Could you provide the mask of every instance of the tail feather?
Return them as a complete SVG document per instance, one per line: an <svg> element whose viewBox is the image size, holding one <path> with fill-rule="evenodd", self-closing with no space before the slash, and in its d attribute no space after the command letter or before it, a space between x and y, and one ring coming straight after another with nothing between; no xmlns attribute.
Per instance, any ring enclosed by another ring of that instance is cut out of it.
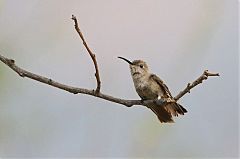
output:
<svg viewBox="0 0 240 159"><path fill-rule="evenodd" d="M157 116L160 122L163 123L173 123L174 121L172 117L173 116L178 116L178 114L183 115L188 111L184 108L184 107L177 103L170 103L164 106L159 106L155 104L148 107L157 115Z"/></svg>
<svg viewBox="0 0 240 159"><path fill-rule="evenodd" d="M153 105L149 107L157 116L160 122L163 123L173 123L174 121L172 118L171 112L170 114L164 107L156 105Z"/></svg>

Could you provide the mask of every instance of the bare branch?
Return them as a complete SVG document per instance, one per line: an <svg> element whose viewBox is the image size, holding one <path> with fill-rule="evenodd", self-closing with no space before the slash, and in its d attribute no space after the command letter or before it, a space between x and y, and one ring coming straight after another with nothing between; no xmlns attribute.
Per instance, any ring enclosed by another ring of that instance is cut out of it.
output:
<svg viewBox="0 0 240 159"><path fill-rule="evenodd" d="M96 70L95 75L97 82L96 94L97 93L101 92L100 91L101 84L99 72L97 63L95 53L94 55L88 46L81 31L79 26L77 20L76 16L72 15L72 20L73 20L75 24L74 27L75 25L75 30L76 30L80 37L83 42L83 44L88 52L94 64L95 70Z"/></svg>
<svg viewBox="0 0 240 159"><path fill-rule="evenodd" d="M96 91L87 89L70 86L57 82L49 78L39 75L32 73L21 68L16 65L14 60L13 59L9 59L5 57L0 54L0 60L7 65L20 76L22 77L26 77L49 85L69 92L75 94L85 94L104 99L105 100L124 105L128 107L130 107L134 105L139 105L146 106L151 103L155 103L159 105L159 106L164 105L166 101L164 99L156 100L127 100L110 96L111 95L107 95L100 92L96 93ZM204 73L197 79L191 84L189 83L187 87L177 95L174 99L177 101L194 87L199 84L204 80L205 80L210 76L219 76L219 74L209 73L208 71L204 71Z"/></svg>
<svg viewBox="0 0 240 159"><path fill-rule="evenodd" d="M21 68L16 65L14 60L10 59L7 58L1 55L0 56L0 60L7 65L20 76L22 77L26 77L42 83L44 83L57 88L67 91L74 94L79 94L77 93L85 94L97 97L113 102L124 105L128 107L130 107L134 105L146 105L149 103L153 102L154 101L148 100L144 101L138 100L126 100L110 96L99 92L97 93L93 90L92 90L81 88L70 86L57 82L49 78L39 75L32 73Z"/></svg>
<svg viewBox="0 0 240 159"><path fill-rule="evenodd" d="M74 21L75 25L75 29L79 35L94 64L95 70L95 75L97 83L97 87L96 90L92 90L81 88L66 85L58 82L46 77L32 73L19 67L16 65L14 60L13 59L9 59L5 57L0 54L0 60L8 66L20 76L22 77L26 77L49 85L69 92L75 94L85 94L104 99L105 100L124 105L128 107L130 107L134 105L138 105L147 106L152 103L156 104L160 106L164 105L164 104L168 103L168 101L164 99L157 100L127 100L119 98L113 97L109 95L104 94L100 92L101 84L100 78L99 71L96 58L88 46L79 27L77 20L77 19L73 14L72 16L72 20ZM201 76L192 83L188 83L187 87L177 95L174 99L176 101L178 100L187 93L190 93L190 90L205 80L210 76L219 76L219 74L217 73L209 73L207 69Z"/></svg>
<svg viewBox="0 0 240 159"><path fill-rule="evenodd" d="M187 93L190 93L190 90L194 87L201 83L205 80L208 80L206 79L210 76L220 76L219 73L211 73L207 71L209 70L205 70L202 75L193 82L192 83L188 83L187 87L176 96L174 98L176 102L178 100Z"/></svg>

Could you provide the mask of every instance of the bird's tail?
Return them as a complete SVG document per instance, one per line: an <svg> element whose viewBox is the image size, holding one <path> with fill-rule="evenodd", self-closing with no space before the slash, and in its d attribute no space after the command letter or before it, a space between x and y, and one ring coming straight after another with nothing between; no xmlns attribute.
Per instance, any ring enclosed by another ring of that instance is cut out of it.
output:
<svg viewBox="0 0 240 159"><path fill-rule="evenodd" d="M172 117L173 116L178 116L178 114L183 115L185 115L183 114L187 112L187 111L184 107L177 103L170 103L163 106L160 106L155 104L149 105L149 107L157 116L160 121L160 122L165 123L173 123L174 121Z"/></svg>

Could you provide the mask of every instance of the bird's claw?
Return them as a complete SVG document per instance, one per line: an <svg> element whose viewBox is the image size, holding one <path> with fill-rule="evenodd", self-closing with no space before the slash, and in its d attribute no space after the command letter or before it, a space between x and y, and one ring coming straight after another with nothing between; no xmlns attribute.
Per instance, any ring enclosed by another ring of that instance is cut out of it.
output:
<svg viewBox="0 0 240 159"><path fill-rule="evenodd" d="M175 103L176 101L172 98L168 98L164 101L166 101L166 103Z"/></svg>

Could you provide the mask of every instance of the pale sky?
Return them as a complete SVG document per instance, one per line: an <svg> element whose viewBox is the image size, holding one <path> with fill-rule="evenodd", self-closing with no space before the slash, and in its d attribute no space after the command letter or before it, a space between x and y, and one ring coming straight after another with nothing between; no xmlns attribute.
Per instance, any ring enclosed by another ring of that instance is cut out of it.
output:
<svg viewBox="0 0 240 159"><path fill-rule="evenodd" d="M129 108L97 98L80 94L76 95L27 79L22 79L5 65L0 62L0 157L127 157L153 157L160 158L171 157L175 158L186 157L196 158L215 157L237 157L239 145L239 110L238 91L239 75L238 64L239 60L238 39L238 5L236 0L172 0L143 0L121 1L107 0L101 1L91 0L87 1L79 0L72 1L54 0L0 0L0 54L15 59L17 65L35 73L40 74L69 85L92 89L96 86L93 64L74 29L71 17L72 13L77 16L83 33L90 47L97 56L102 84L102 92L117 97L128 99L139 99L133 85L128 65L116 58L120 55L131 60L140 59L147 61L151 71L161 77L166 83L174 95L199 76L206 68L213 72L219 72L221 76L217 78L210 78L186 95L179 101L188 111L186 115L175 118L175 124L164 124L159 122L154 114L149 109L139 106Z"/></svg>

